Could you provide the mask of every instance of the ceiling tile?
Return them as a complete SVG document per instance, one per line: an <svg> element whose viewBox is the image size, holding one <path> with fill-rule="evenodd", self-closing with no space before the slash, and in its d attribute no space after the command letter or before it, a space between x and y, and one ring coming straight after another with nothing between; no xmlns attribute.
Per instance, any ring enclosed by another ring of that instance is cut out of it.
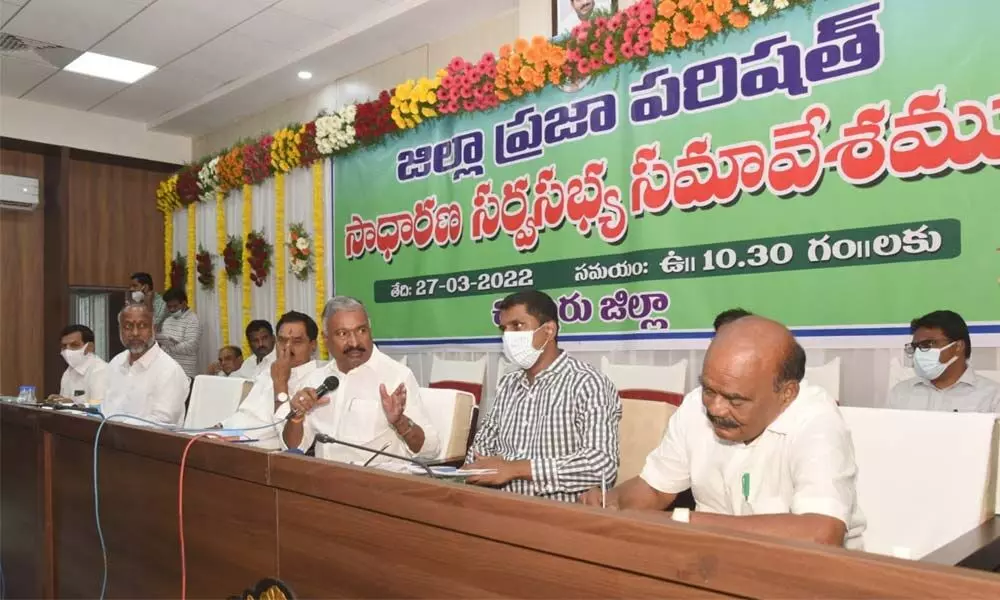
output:
<svg viewBox="0 0 1000 600"><path fill-rule="evenodd" d="M9 0L3 0L0 4L0 25L4 24L20 10L22 6Z"/></svg>
<svg viewBox="0 0 1000 600"><path fill-rule="evenodd" d="M336 30L331 27L317 21L310 20L276 9L270 9L246 21L233 30L238 33L257 40L261 40L287 48L294 51L303 49L333 35Z"/></svg>
<svg viewBox="0 0 1000 600"><path fill-rule="evenodd" d="M31 0L3 29L13 34L82 50L88 49L150 4L153 0Z"/></svg>
<svg viewBox="0 0 1000 600"><path fill-rule="evenodd" d="M26 4L29 0L4 0L5 2L16 5L22 5Z"/></svg>
<svg viewBox="0 0 1000 600"><path fill-rule="evenodd" d="M251 38L231 31L216 38L171 64L182 71L188 71L215 76L224 82L238 79L270 64L279 63L295 50Z"/></svg>
<svg viewBox="0 0 1000 600"><path fill-rule="evenodd" d="M26 60L3 56L0 59L0 94L7 96L20 96L49 76L56 72L55 68L36 61Z"/></svg>
<svg viewBox="0 0 1000 600"><path fill-rule="evenodd" d="M216 78L183 70L170 65L156 72L112 96L91 110L96 112L133 120L148 121L193 102L215 89L222 82Z"/></svg>
<svg viewBox="0 0 1000 600"><path fill-rule="evenodd" d="M322 23L338 29L358 19L360 15L367 11L378 8L378 6L366 6L350 0L282 0L276 7L276 9L304 18Z"/></svg>
<svg viewBox="0 0 1000 600"><path fill-rule="evenodd" d="M116 92L124 88L126 84L63 71L59 71L25 96L25 99L81 110L86 110L106 99Z"/></svg>

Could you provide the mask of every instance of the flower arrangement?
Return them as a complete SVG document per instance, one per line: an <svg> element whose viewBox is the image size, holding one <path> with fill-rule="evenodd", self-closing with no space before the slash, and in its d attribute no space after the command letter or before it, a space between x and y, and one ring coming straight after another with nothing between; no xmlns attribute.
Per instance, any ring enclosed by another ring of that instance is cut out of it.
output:
<svg viewBox="0 0 1000 600"><path fill-rule="evenodd" d="M238 144L221 155L216 165L217 175L221 187L224 192L237 189L243 185L243 170L244 172L242 146Z"/></svg>
<svg viewBox="0 0 1000 600"><path fill-rule="evenodd" d="M293 275L301 281L307 280L309 275L313 272L313 256L312 239L302 223L293 223L290 227L290 240L287 245L290 251L289 255L290 267Z"/></svg>
<svg viewBox="0 0 1000 600"><path fill-rule="evenodd" d="M232 283L239 283L243 273L243 243L239 236L231 235L228 239L227 243L223 251L223 259L226 276Z"/></svg>
<svg viewBox="0 0 1000 600"><path fill-rule="evenodd" d="M541 36L536 36L530 42L520 38L512 45L504 45L500 50L500 57L497 63L494 83L499 100L504 101L540 90L547 82L558 86L562 81L564 73L562 68L566 61L567 51Z"/></svg>
<svg viewBox="0 0 1000 600"><path fill-rule="evenodd" d="M748 27L752 22L768 18L794 4L807 4L813 0L642 0L615 14L597 12L594 18L580 23L565 37L554 40L537 37L501 47L498 58L489 52L474 64L456 56L431 79L426 78L381 92L376 99L323 114L312 122L239 143L219 156L188 165L160 184L157 190L157 208L166 214L191 203L215 189L227 191L262 182L276 172L286 172L326 156L339 155L385 140L391 134L421 125L424 120L441 115L490 110L511 99L541 90L544 86L578 82L622 64L645 61L649 55L673 52L711 41L715 36Z"/></svg>
<svg viewBox="0 0 1000 600"><path fill-rule="evenodd" d="M308 123L301 125L295 137L296 146L300 157L299 165L305 168L323 157L319 150L317 144L317 125L316 120Z"/></svg>
<svg viewBox="0 0 1000 600"><path fill-rule="evenodd" d="M201 195L198 177L201 167L196 163L184 167L178 174L176 189L181 205L185 207L199 200Z"/></svg>
<svg viewBox="0 0 1000 600"><path fill-rule="evenodd" d="M390 103L392 107L391 118L399 129L411 129L422 123L425 119L437 117L438 113L436 109L438 98L436 91L441 86L441 78L436 76L433 80L423 77L416 81L408 80L395 88L390 99Z"/></svg>
<svg viewBox="0 0 1000 600"><path fill-rule="evenodd" d="M438 73L441 83L437 91L438 103L437 111L443 114L454 114L460 112L472 112L489 110L498 106L500 101L496 94L497 62L494 53L485 53L476 65L460 57L453 58L447 67Z"/></svg>
<svg viewBox="0 0 1000 600"><path fill-rule="evenodd" d="M215 284L214 262L212 256L203 246L199 245L197 254L195 255L197 274L197 278L203 289L207 291L213 291Z"/></svg>
<svg viewBox="0 0 1000 600"><path fill-rule="evenodd" d="M321 115L315 122L316 146L319 153L327 156L337 154L352 147L356 141L355 121L358 109L354 104L340 109L331 114Z"/></svg>
<svg viewBox="0 0 1000 600"><path fill-rule="evenodd" d="M270 148L273 141L273 136L268 135L255 142L242 147L243 170L243 183L253 185L261 182L268 178L272 173Z"/></svg>
<svg viewBox="0 0 1000 600"><path fill-rule="evenodd" d="M184 288L187 276L187 260L185 256L178 252L171 263L170 272L170 288Z"/></svg>
<svg viewBox="0 0 1000 600"><path fill-rule="evenodd" d="M356 137L358 142L362 144L369 144L391 133L399 130L392 118L392 107L391 103L392 91L382 91L376 100L363 103L357 105L355 123Z"/></svg>
<svg viewBox="0 0 1000 600"><path fill-rule="evenodd" d="M200 197L204 202L215 198L215 193L220 185L218 173L218 165L220 157L216 156L211 159L203 163L198 173L198 180L201 193Z"/></svg>
<svg viewBox="0 0 1000 600"><path fill-rule="evenodd" d="M272 143L270 147L271 167L273 172L286 173L301 165L301 155L298 144L298 140L301 124L294 124L281 129L274 133Z"/></svg>
<svg viewBox="0 0 1000 600"><path fill-rule="evenodd" d="M257 231L252 231L249 235L246 241L245 248L249 254L248 263L252 270L250 276L251 281L258 287L262 287L270 272L272 265L272 259L273 247L265 238L263 232Z"/></svg>

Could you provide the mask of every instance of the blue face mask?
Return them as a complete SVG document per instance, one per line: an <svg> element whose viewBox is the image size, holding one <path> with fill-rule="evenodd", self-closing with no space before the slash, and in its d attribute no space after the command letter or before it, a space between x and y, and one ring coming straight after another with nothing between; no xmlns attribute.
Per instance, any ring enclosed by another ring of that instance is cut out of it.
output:
<svg viewBox="0 0 1000 600"><path fill-rule="evenodd" d="M914 353L913 357L914 361L914 370L918 376L928 381L933 381L940 377L952 363L958 359L957 355L944 364L940 360L940 356L944 350L954 345L955 341L941 348L932 348L925 350L917 349Z"/></svg>

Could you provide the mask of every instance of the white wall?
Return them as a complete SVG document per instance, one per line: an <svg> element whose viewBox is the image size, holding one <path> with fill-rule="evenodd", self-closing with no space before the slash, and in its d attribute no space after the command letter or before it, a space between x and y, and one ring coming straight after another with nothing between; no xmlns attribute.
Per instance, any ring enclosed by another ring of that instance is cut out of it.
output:
<svg viewBox="0 0 1000 600"><path fill-rule="evenodd" d="M255 137L265 132L270 132L291 122L312 120L322 109L334 109L345 104L373 99L381 90L393 87L403 81L433 74L455 56L461 56L469 60L476 60L486 51L496 52L502 44L513 42L518 36L549 35L551 28L551 0L519 0L519 8L468 29L458 35L420 47L342 78L316 92L291 99L195 139L193 144L194 156L199 157L221 150L246 137Z"/></svg>
<svg viewBox="0 0 1000 600"><path fill-rule="evenodd" d="M20 139L112 154L179 164L192 160L192 140L188 137L149 131L144 123L3 96L0 100L0 135Z"/></svg>

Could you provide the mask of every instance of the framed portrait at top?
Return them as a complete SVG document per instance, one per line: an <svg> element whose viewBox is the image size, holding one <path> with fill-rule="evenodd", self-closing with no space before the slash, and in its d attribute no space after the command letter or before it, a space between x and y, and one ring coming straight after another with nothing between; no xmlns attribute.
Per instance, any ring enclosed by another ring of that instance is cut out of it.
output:
<svg viewBox="0 0 1000 600"><path fill-rule="evenodd" d="M618 0L552 0L553 30L553 36L561 36L568 33L582 21L591 19L596 11L607 11L616 12L618 8Z"/></svg>

